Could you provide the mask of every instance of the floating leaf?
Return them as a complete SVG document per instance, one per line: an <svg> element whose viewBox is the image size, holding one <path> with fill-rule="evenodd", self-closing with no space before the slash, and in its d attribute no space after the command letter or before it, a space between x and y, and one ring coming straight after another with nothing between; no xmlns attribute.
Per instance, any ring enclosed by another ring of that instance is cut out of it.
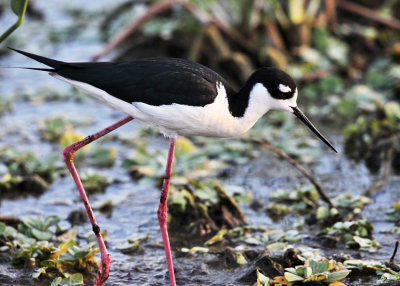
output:
<svg viewBox="0 0 400 286"><path fill-rule="evenodd" d="M236 255L236 263L240 265L243 265L248 263L246 259L243 255L243 254L237 252Z"/></svg>
<svg viewBox="0 0 400 286"><path fill-rule="evenodd" d="M297 275L289 272L285 272L284 275L288 282L292 282L303 281L304 279L304 278Z"/></svg>
<svg viewBox="0 0 400 286"><path fill-rule="evenodd" d="M205 247L196 246L194 247L190 248L192 249L188 249L188 252L191 253L207 253L209 252L209 248Z"/></svg>
<svg viewBox="0 0 400 286"><path fill-rule="evenodd" d="M257 286L269 286L272 285L268 282L270 282L270 279L262 274L258 269L256 269L257 277Z"/></svg>
<svg viewBox="0 0 400 286"><path fill-rule="evenodd" d="M332 282L327 286L346 286L344 283L337 281L333 282Z"/></svg>
<svg viewBox="0 0 400 286"><path fill-rule="evenodd" d="M62 147L66 147L83 139L84 137L82 134L76 133L73 131L72 126L71 128L67 128L67 131L62 135L60 139L60 143ZM88 146L86 146L81 149L78 151L82 152L82 150L87 150L88 148Z"/></svg>
<svg viewBox="0 0 400 286"><path fill-rule="evenodd" d="M178 161L181 156L194 152L196 148L194 144L188 139L185 137L181 136L177 138L176 145L175 155Z"/></svg>
<svg viewBox="0 0 400 286"><path fill-rule="evenodd" d="M328 274L328 279L323 282L332 282L339 281L345 278L351 271L352 270L343 270L334 272Z"/></svg>
<svg viewBox="0 0 400 286"><path fill-rule="evenodd" d="M32 277L35 279L39 278L41 274L45 274L47 269L47 267L40 267L42 268L35 269L32 274Z"/></svg>
<svg viewBox="0 0 400 286"><path fill-rule="evenodd" d="M110 183L106 176L99 174L93 173L92 171L88 171L84 173L83 173L81 177L81 179L83 186L87 192L88 193L90 194L98 192L104 192L106 188Z"/></svg>
<svg viewBox="0 0 400 286"><path fill-rule="evenodd" d="M39 240L46 241L50 240L52 237L52 233L49 231L41 231L37 229L32 229L32 234L35 238Z"/></svg>
<svg viewBox="0 0 400 286"><path fill-rule="evenodd" d="M310 262L310 266L312 270L313 275L314 274L326 272L329 270L329 261L327 260L323 260L319 262L312 260Z"/></svg>
<svg viewBox="0 0 400 286"><path fill-rule="evenodd" d="M78 273L76 273L64 278L58 277L53 280L51 284L51 286L77 286L84 285L83 278L82 274Z"/></svg>
<svg viewBox="0 0 400 286"><path fill-rule="evenodd" d="M320 206L319 208L318 206L317 213L317 218L320 219L324 220L325 219L329 217L330 216L330 212L329 208L328 208L324 206Z"/></svg>
<svg viewBox="0 0 400 286"><path fill-rule="evenodd" d="M58 216L54 215L53 216L49 216L45 218L44 223L44 227L42 228L46 230L50 227L56 225L60 222L60 218Z"/></svg>
<svg viewBox="0 0 400 286"><path fill-rule="evenodd" d="M327 277L328 279L328 274L322 273L317 273L312 275L308 278L303 281L306 282L317 282L326 281Z"/></svg>
<svg viewBox="0 0 400 286"><path fill-rule="evenodd" d="M211 238L205 242L205 245L213 245L224 240L224 235L228 233L228 231L227 229L223 229L219 231L218 232L218 233Z"/></svg>
<svg viewBox="0 0 400 286"><path fill-rule="evenodd" d="M95 165L99 167L110 167L114 164L116 156L116 152L117 153L115 148L95 148L90 154L90 159L93 160L94 165Z"/></svg>
<svg viewBox="0 0 400 286"><path fill-rule="evenodd" d="M71 127L67 121L64 117L57 117L53 118L48 118L41 122L40 125L40 132L42 139L52 142L58 142L66 131L68 125L70 129Z"/></svg>
<svg viewBox="0 0 400 286"><path fill-rule="evenodd" d="M274 277L274 278L270 280L270 284L273 285L287 286L291 286L292 284L292 283L288 281L285 277L286 276L278 276Z"/></svg>
<svg viewBox="0 0 400 286"><path fill-rule="evenodd" d="M386 116L392 120L400 120L400 106L398 102L390 101L384 105L384 111Z"/></svg>

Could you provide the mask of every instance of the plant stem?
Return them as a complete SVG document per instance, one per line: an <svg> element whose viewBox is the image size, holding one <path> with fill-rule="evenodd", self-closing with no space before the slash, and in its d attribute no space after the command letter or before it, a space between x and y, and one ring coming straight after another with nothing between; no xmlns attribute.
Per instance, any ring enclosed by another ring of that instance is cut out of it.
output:
<svg viewBox="0 0 400 286"><path fill-rule="evenodd" d="M22 23L24 19L25 14L27 6L28 0L25 0L23 10L21 14L21 15L18 16L18 20L8 29L0 36L0 43L2 42L16 30Z"/></svg>
<svg viewBox="0 0 400 286"><path fill-rule="evenodd" d="M260 144L271 151L277 154L286 160L299 170L304 176L308 178L310 182L314 185L317 191L323 200L328 204L330 208L334 207L334 206L329 197L327 196L322 187L300 164L290 157L281 151L276 148L273 147L269 144L267 142L256 139L252 139L253 142Z"/></svg>

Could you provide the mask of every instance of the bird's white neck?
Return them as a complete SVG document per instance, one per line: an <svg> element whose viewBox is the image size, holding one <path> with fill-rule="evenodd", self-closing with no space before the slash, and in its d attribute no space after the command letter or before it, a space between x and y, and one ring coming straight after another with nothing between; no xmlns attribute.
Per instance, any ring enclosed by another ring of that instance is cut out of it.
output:
<svg viewBox="0 0 400 286"><path fill-rule="evenodd" d="M250 129L257 121L259 119L266 113L270 110L270 102L267 100L272 97L268 96L268 91L261 83L257 83L251 90L249 96L249 100L248 105L243 116L238 118L237 119L241 129L241 133L243 133Z"/></svg>

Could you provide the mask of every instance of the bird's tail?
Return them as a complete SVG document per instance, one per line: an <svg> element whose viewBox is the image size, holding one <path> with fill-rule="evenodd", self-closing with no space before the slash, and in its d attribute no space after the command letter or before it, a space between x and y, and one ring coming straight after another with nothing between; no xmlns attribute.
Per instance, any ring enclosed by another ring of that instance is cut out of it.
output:
<svg viewBox="0 0 400 286"><path fill-rule="evenodd" d="M58 68L65 64L64 62L55 60L41 56L26 52L16 49L9 47L9 49L24 55L50 67L51 67L51 69L43 68L21 67L20 68L35 70L53 72L57 72Z"/></svg>

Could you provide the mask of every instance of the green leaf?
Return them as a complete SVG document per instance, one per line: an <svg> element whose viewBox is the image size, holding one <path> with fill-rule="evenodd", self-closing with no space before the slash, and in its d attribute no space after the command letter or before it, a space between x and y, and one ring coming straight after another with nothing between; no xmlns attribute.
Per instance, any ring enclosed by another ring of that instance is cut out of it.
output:
<svg viewBox="0 0 400 286"><path fill-rule="evenodd" d="M308 266L304 268L304 276L305 278L309 278L313 273L312 268Z"/></svg>
<svg viewBox="0 0 400 286"><path fill-rule="evenodd" d="M224 235L228 233L228 231L227 229L223 229L219 231L218 232L218 233L204 243L206 245L211 245L215 244L224 240Z"/></svg>
<svg viewBox="0 0 400 286"><path fill-rule="evenodd" d="M51 239L52 237L52 233L49 231L41 231L37 229L32 229L32 235L37 239L43 241L47 241Z"/></svg>
<svg viewBox="0 0 400 286"><path fill-rule="evenodd" d="M70 285L73 286L83 285L83 278L82 274L78 273L74 273L76 274L72 274L69 278L70 282L71 282Z"/></svg>
<svg viewBox="0 0 400 286"><path fill-rule="evenodd" d="M295 25L301 24L304 20L305 19L304 6L304 0L289 0L289 17L292 23Z"/></svg>
<svg viewBox="0 0 400 286"><path fill-rule="evenodd" d="M237 254L236 259L236 263L240 265L246 264L248 263L244 256L242 255L244 254L238 253Z"/></svg>
<svg viewBox="0 0 400 286"><path fill-rule="evenodd" d="M73 274L71 275L67 275L69 274L65 273L66 278L64 278L58 277L53 280L50 286L77 286L84 285L83 282L83 278L82 274L78 273Z"/></svg>
<svg viewBox="0 0 400 286"><path fill-rule="evenodd" d="M50 226L56 225L60 222L60 218L58 216L54 215L55 216L50 216L46 217L45 221L44 222L44 226L43 230L47 230Z"/></svg>
<svg viewBox="0 0 400 286"><path fill-rule="evenodd" d="M39 278L41 274L45 274L46 272L47 267L40 267L42 268L35 269L33 273L32 272L32 277L35 279Z"/></svg>
<svg viewBox="0 0 400 286"><path fill-rule="evenodd" d="M315 274L326 272L329 270L329 262L328 260L324 260L320 262L317 262L313 260L311 260L310 263L310 265L312 269L312 273Z"/></svg>
<svg viewBox="0 0 400 286"><path fill-rule="evenodd" d="M319 208L318 206L317 213L317 217L318 219L322 219L322 220L327 218L331 215L330 214L329 208L328 208L324 206L320 206Z"/></svg>
<svg viewBox="0 0 400 286"><path fill-rule="evenodd" d="M343 271L331 272L333 273L328 273L328 279L323 282L332 282L339 281L345 278L351 271L352 270L341 270Z"/></svg>
<svg viewBox="0 0 400 286"><path fill-rule="evenodd" d="M79 251L78 251L74 253L74 257L77 259L81 259L85 257L91 253L91 250L81 250Z"/></svg>
<svg viewBox="0 0 400 286"><path fill-rule="evenodd" d="M52 281L50 286L59 286L62 281L62 278L60 277L56 277L58 278L53 279L53 281Z"/></svg>
<svg viewBox="0 0 400 286"><path fill-rule="evenodd" d="M303 281L306 282L316 282L325 281L328 277L328 275L324 273L318 273L316 274L315 274L311 276L305 280Z"/></svg>
<svg viewBox="0 0 400 286"><path fill-rule="evenodd" d="M284 275L285 277L288 281L289 282L303 281L304 279L304 278L289 272L285 272Z"/></svg>
<svg viewBox="0 0 400 286"><path fill-rule="evenodd" d="M11 0L11 8L15 15L18 15L16 16L21 17L23 15L26 8L27 2L27 0Z"/></svg>
<svg viewBox="0 0 400 286"><path fill-rule="evenodd" d="M400 105L396 102L392 101L388 101L384 106L384 110L387 117L393 120L400 120Z"/></svg>
<svg viewBox="0 0 400 286"><path fill-rule="evenodd" d="M40 230L44 230L44 222L42 218L34 217L24 217L22 220L25 225L30 228Z"/></svg>
<svg viewBox="0 0 400 286"><path fill-rule="evenodd" d="M114 164L116 156L116 152L117 153L115 148L98 148L94 150L93 150L91 154L91 158L94 162L95 165L101 167L110 167Z"/></svg>
<svg viewBox="0 0 400 286"><path fill-rule="evenodd" d="M6 225L4 223L0 222L0 235L1 235L5 232L6 228Z"/></svg>
<svg viewBox="0 0 400 286"><path fill-rule="evenodd" d="M271 284L269 283L270 279L269 278L265 276L257 269L256 272L257 270L257 286L268 286Z"/></svg>
<svg viewBox="0 0 400 286"><path fill-rule="evenodd" d="M57 263L59 263L55 260L45 260L40 262L40 266L43 268L57 268Z"/></svg>
<svg viewBox="0 0 400 286"><path fill-rule="evenodd" d="M133 243L125 243L116 247L116 249L121 251L122 253L127 254L132 254L136 252L137 252L142 249L141 244L140 246L140 241L136 241Z"/></svg>

